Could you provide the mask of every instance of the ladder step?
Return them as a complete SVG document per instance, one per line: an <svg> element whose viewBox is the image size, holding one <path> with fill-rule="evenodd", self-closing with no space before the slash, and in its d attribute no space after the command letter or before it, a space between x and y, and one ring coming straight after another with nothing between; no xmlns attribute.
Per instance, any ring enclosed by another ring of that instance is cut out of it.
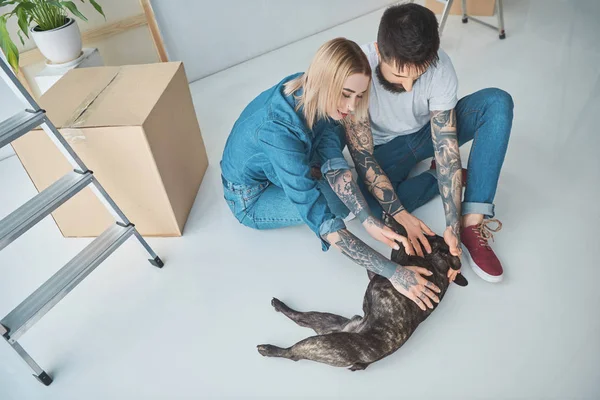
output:
<svg viewBox="0 0 600 400"><path fill-rule="evenodd" d="M45 114L44 110L32 111L34 110L27 110L19 112L19 113L0 123L0 148L1 148L22 136L43 123L45 120Z"/></svg>
<svg viewBox="0 0 600 400"><path fill-rule="evenodd" d="M91 243L11 312L5 317L0 322L7 332L3 336L12 344L87 276L134 233L135 228L133 225L125 226L114 224Z"/></svg>
<svg viewBox="0 0 600 400"><path fill-rule="evenodd" d="M83 173L73 171L63 177L44 190L12 213L0 221L0 251L26 231L84 188L94 179L91 171Z"/></svg>

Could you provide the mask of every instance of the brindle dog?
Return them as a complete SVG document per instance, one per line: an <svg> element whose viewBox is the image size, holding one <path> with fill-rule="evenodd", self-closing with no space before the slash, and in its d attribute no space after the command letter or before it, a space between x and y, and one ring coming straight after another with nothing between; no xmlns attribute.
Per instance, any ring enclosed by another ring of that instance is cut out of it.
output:
<svg viewBox="0 0 600 400"><path fill-rule="evenodd" d="M282 348L271 345L257 345L259 353L268 357L282 357L297 361L302 359L315 361L339 367L348 367L352 371L365 369L368 365L393 353L401 347L433 310L422 311L414 302L398 292L387 279L369 272L370 282L366 290L363 303L364 317L356 316L350 319L330 313L310 312L297 312L274 297L271 303L275 310L281 312L299 325L313 329L318 334L303 340L288 348ZM447 275L449 268L460 269L460 258L450 255L448 247L442 238L436 235L428 238L433 251L423 257L407 255L403 247L392 252L391 259L401 265L412 265L426 268L433 273L428 279L440 288L440 302L449 286ZM389 217L385 221L386 225L402 235L407 235L404 228ZM467 281L460 273L455 280L458 285L467 286ZM435 310L436 303L432 301Z"/></svg>

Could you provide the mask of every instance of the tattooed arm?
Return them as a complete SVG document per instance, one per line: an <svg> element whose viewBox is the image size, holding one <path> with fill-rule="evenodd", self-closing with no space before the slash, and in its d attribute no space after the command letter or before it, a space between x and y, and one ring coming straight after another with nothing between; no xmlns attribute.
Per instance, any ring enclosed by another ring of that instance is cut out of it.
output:
<svg viewBox="0 0 600 400"><path fill-rule="evenodd" d="M444 237L454 256L460 254L460 223L462 188L462 183L461 162L457 137L455 109L445 111L433 111L431 119L431 131L437 169L438 184L443 203L447 227ZM454 234L454 238L450 237Z"/></svg>
<svg viewBox="0 0 600 400"><path fill-rule="evenodd" d="M431 275L431 272L423 268L410 266L401 266L391 261L371 248L351 233L345 229L330 233L325 239L349 258L356 263L377 274L388 278L392 284L399 292L413 301L424 311L426 307L433 308L431 301L440 302L434 292L440 293L440 289L432 283L426 280L421 274L426 275Z"/></svg>
<svg viewBox="0 0 600 400"><path fill-rule="evenodd" d="M365 199L354 180L351 171L347 169L341 170L332 170L326 173L326 178L330 186L340 199L348 208L353 213L364 223L367 219L371 217L369 209Z"/></svg>
<svg viewBox="0 0 600 400"><path fill-rule="evenodd" d="M376 239L395 249L399 249L396 241L404 243L405 239L388 227L384 225L382 221L372 216L366 201L354 179L350 170L346 169L340 170L331 170L326 173L326 178L332 189L351 212L357 216L369 234Z"/></svg>
<svg viewBox="0 0 600 400"><path fill-rule="evenodd" d="M355 163L359 175L364 181L369 191L378 201L386 214L394 216L405 209L398 198L390 181L379 165L373 154L374 148L373 140L369 120L357 121L348 118L343 120L348 146L351 156Z"/></svg>
<svg viewBox="0 0 600 400"><path fill-rule="evenodd" d="M423 257L422 244L427 252L431 253L431 248L423 232L431 235L435 234L423 222L406 211L400 201L391 182L374 157L374 144L369 120L357 121L348 118L343 120L348 147L357 169L359 175L364 181L369 191L381 205L384 212L392 216L399 223L405 227L409 241L406 250L408 254L417 254Z"/></svg>

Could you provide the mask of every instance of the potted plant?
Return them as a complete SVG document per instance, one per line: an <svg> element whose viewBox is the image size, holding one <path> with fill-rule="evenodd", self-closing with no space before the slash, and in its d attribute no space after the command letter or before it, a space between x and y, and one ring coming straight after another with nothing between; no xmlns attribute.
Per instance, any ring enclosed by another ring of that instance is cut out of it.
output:
<svg viewBox="0 0 600 400"><path fill-rule="evenodd" d="M71 1L47 0L0 0L0 7L14 5L13 11L0 15L0 48L4 53L13 70L18 71L19 61L19 51L10 36L7 29L7 20L12 17L16 17L18 25L17 34L24 45L23 34L29 38L30 33L39 50L50 62L58 64L67 62L78 58L82 51L81 35L76 20L69 16L68 12L74 16L86 21L88 20L78 9L75 3ZM104 17L104 12L96 0L89 0L90 4ZM86 0L80 0L83 4Z"/></svg>

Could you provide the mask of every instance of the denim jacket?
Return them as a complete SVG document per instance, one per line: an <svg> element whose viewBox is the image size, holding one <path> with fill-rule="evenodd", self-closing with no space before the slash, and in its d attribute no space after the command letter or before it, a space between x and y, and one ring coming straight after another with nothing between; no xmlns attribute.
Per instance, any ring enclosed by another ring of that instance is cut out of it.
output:
<svg viewBox="0 0 600 400"><path fill-rule="evenodd" d="M332 169L350 169L342 153L344 142L344 131L342 126L333 120L327 119L316 122L312 130L308 128L301 109L295 111L296 101L293 95L288 96L284 94L284 84L302 74L298 73L285 78L278 84L262 93L246 107L236 122L226 143L221 164L223 178L232 183L246 185L250 188L261 185L268 181L282 188L289 199L297 208L301 217L309 227L322 241L323 250L327 250L330 246L320 238L325 235L345 228L345 224L330 211L325 198L317 188L317 182L310 176L310 166L320 162L323 176Z"/></svg>

